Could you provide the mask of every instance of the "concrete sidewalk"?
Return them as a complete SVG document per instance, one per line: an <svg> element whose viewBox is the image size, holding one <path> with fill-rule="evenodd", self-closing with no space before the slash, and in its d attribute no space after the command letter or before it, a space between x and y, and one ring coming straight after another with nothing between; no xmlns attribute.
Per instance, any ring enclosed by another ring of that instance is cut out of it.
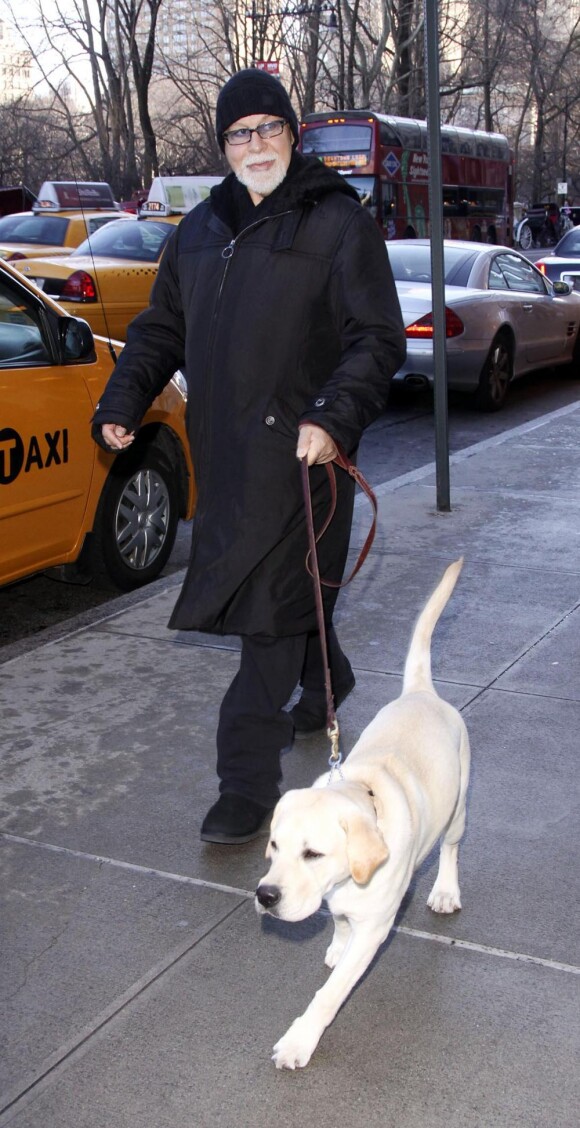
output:
<svg viewBox="0 0 580 1128"><path fill-rule="evenodd" d="M361 1128L576 1128L580 1122L580 926L578 911L580 668L580 405L574 405L452 456L452 513L436 513L433 466L379 486L380 518L376 545L362 572L341 596L336 625L357 674L357 687L339 712L344 752L381 705L396 696L413 620L449 561L464 553L465 569L433 642L433 670L440 692L463 711L472 740L473 770L467 831L460 861L463 910L451 918L436 918L425 905L436 859L426 862L403 905L397 928L302 1072L278 1072L270 1061L271 1047L325 979L323 959L332 926L325 913L295 925L256 917L251 892L264 871L264 838L236 849L200 844L199 823L216 794L214 737L219 702L237 667L236 640L170 632L165 627L181 578L158 582L137 600L109 605L109 613L0 665L2 779L0 812L2 892L1 1128L136 1128ZM284 758L285 787L308 785L324 768L329 750L325 736L299 742ZM364 540L370 513L366 501L357 506L353 550Z"/></svg>

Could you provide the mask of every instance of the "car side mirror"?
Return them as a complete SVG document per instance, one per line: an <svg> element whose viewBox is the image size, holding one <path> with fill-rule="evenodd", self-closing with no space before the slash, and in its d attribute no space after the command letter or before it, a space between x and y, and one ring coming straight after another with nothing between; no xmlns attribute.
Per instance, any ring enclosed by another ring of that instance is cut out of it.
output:
<svg viewBox="0 0 580 1128"><path fill-rule="evenodd" d="M64 362L87 359L94 355L94 340L92 331L88 323L82 319L74 317L66 317L61 319L59 327Z"/></svg>
<svg viewBox="0 0 580 1128"><path fill-rule="evenodd" d="M572 293L572 286L567 282L559 280L553 282L553 290L555 294L560 295L567 295Z"/></svg>

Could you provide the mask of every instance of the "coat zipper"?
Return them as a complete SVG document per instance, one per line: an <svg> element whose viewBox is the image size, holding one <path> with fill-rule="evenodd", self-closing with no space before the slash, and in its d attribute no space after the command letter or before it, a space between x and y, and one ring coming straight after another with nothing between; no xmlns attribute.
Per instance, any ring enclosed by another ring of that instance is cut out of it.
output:
<svg viewBox="0 0 580 1128"><path fill-rule="evenodd" d="M221 256L225 263L216 298L213 313L207 363L208 383L207 391L204 397L205 409L205 415L202 433L204 437L199 454L200 467L209 445L209 406L212 400L213 380L212 364L219 308L230 263L237 245L252 229L265 223L272 219L276 219L291 214L294 209L290 208L281 213L263 217L244 228L222 249ZM192 541L192 549L197 539L198 520L195 520ZM195 516L199 516L198 510Z"/></svg>

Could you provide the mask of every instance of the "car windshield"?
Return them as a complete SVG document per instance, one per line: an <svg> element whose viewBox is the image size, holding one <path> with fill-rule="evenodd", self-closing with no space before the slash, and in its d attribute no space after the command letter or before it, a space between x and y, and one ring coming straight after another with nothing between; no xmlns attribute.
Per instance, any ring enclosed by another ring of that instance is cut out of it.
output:
<svg viewBox="0 0 580 1128"><path fill-rule="evenodd" d="M72 254L71 258L86 255L97 258L104 257L143 262L157 262L167 241L176 228L172 224L155 221L139 220L117 220L106 224L82 243Z"/></svg>
<svg viewBox="0 0 580 1128"><path fill-rule="evenodd" d="M555 248L555 254L559 256L573 255L574 256L580 256L580 226L577 226L565 234Z"/></svg>
<svg viewBox="0 0 580 1128"><path fill-rule="evenodd" d="M51 245L60 246L64 244L69 220L65 218L53 216L41 215L22 216L17 215L0 218L0 243Z"/></svg>
<svg viewBox="0 0 580 1128"><path fill-rule="evenodd" d="M387 245L389 258L395 280L413 282L431 282L431 255L430 246L422 244L411 245L407 243L403 244L391 240ZM477 252L471 252L459 247L445 246L444 251L445 283L461 286L466 286Z"/></svg>

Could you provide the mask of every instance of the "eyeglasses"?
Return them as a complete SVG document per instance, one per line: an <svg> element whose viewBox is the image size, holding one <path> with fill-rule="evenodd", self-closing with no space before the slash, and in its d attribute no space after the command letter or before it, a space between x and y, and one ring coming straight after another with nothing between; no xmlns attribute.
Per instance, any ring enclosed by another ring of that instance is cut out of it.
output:
<svg viewBox="0 0 580 1128"><path fill-rule="evenodd" d="M262 140L269 140L281 134L287 122L283 119L263 123L255 128L241 128L223 133L223 139L233 146L246 144L250 142L252 133L257 133Z"/></svg>

